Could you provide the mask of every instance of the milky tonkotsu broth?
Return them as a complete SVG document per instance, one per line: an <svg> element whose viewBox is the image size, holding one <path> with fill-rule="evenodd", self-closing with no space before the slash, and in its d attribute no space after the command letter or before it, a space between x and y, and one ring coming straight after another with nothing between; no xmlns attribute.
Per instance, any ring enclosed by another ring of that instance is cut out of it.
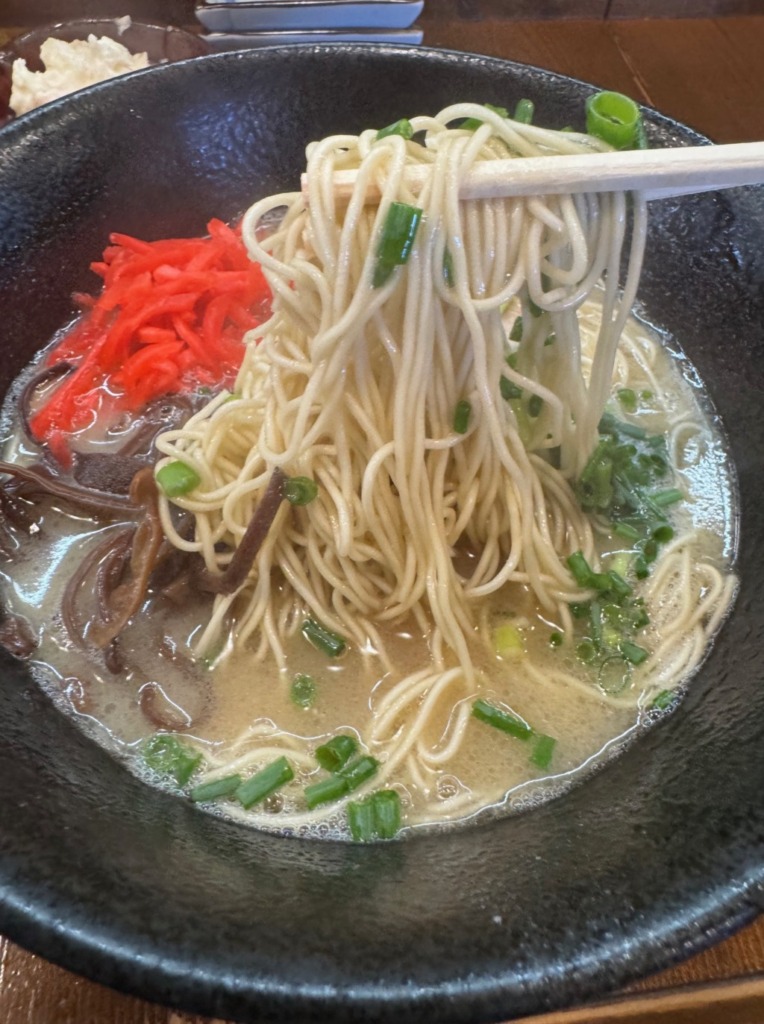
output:
<svg viewBox="0 0 764 1024"><path fill-rule="evenodd" d="M33 672L54 702L100 743L153 783L162 784L142 767L139 745L158 728L144 714L147 683L162 718L200 746L206 757L235 766L251 735L281 735L279 750L293 751L301 785L315 780L309 757L317 744L339 732L350 733L384 765L386 746L371 739L375 711L398 679L427 665L427 646L413 622L389 624L382 631L396 670L388 673L372 652L352 648L335 661L315 652L296 631L287 648L287 671L280 674L271 660L256 663L248 649L219 652L212 667L192 661L191 650L206 597L188 596L182 606L155 603L132 621L120 638L129 668L117 676L105 669L102 655L77 648L63 629L59 608L63 587L88 546L119 526L95 524L47 503L32 537L22 538L12 561L3 565L3 592L9 610L28 619L40 641L32 660ZM471 652L480 679L476 693L450 701L446 690L420 744L436 756L425 764L405 758L386 782L400 792L407 827L459 820L496 805L515 809L555 795L657 715L648 709L656 689L654 664L635 667L625 690L605 695L592 669L577 658L574 644L551 645L550 638L562 625L541 615L526 587L504 586L503 590L475 610ZM694 530L693 565L710 564L727 574L734 555L734 488L722 439L710 416L696 375L682 355L669 356L659 334L632 318L621 347L613 395L625 384L643 396L632 419L654 433L669 430L669 449L677 469L676 485L687 489L690 498L671 512L676 534ZM533 767L528 744L469 718L456 754L438 763L437 752L447 746L463 705L479 695L509 709L558 742L548 770ZM299 789L288 786L268 801L256 825L293 831L301 828L279 818L298 808ZM490 638L494 624L512 621L522 638L522 651L501 658L494 653ZM650 651L660 647L660 607L651 605L651 580L660 569L660 557L651 577L642 584L652 623L638 637ZM295 673L309 673L315 681L318 695L312 708L302 709L290 700L290 683ZM6 459L24 452L24 443L14 431L11 406L6 409ZM322 822L306 830L313 834L343 834L343 821L328 808ZM629 546L608 534L598 543L604 562ZM230 801L221 801L213 810L250 821L251 815ZM695 579L694 586L701 597L706 585ZM669 689L683 681L674 677L664 685Z"/></svg>

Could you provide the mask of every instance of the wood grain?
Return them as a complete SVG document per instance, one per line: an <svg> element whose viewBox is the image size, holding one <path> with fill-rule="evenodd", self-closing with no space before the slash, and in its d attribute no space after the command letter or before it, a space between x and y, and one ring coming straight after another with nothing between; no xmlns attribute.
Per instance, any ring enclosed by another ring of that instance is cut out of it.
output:
<svg viewBox="0 0 764 1024"><path fill-rule="evenodd" d="M689 20L620 21L620 12L638 8L646 14L659 9L687 12L689 0L612 0L608 22L597 2L579 9L597 13L596 21L516 21L516 11L529 9L506 0L428 0L422 20L426 44L489 54L535 64L628 93L697 128L723 143L764 137L764 16ZM764 1019L764 982L752 975L764 974L764 923L762 919L716 947L633 986L624 1001L533 1018L533 1024L761 1024ZM0 938L0 1023L5 1024L204 1024L202 1020L120 994L66 972ZM7 26L48 20L51 11L64 18L96 7L100 11L109 0L4 0L0 5L0 24ZM172 0L166 7L166 20L188 20L193 0ZM720 989L694 989L695 984L721 982L749 975L742 983ZM725 0L697 0L707 10L730 9ZM138 7L157 15L158 0L139 0ZM764 0L737 0L749 9L764 12ZM137 17L136 3L118 3L119 14L132 7ZM0 28L0 47L14 31Z"/></svg>
<svg viewBox="0 0 764 1024"><path fill-rule="evenodd" d="M682 18L717 17L728 15L759 15L764 13L764 0L611 0L606 16L613 19L622 18L634 19L643 18Z"/></svg>

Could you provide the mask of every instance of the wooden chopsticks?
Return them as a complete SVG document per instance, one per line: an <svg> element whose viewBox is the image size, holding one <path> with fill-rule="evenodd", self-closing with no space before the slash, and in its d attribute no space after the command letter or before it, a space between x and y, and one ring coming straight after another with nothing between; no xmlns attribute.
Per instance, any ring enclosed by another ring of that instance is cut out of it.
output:
<svg viewBox="0 0 764 1024"><path fill-rule="evenodd" d="M460 187L460 198L471 199L613 191L641 191L650 200L690 194L764 182L764 141L722 145L669 148L483 161L473 165ZM356 171L335 172L335 198L340 201L349 199L355 183ZM413 194L419 193L430 172L428 165L413 165L406 170L406 183ZM302 192L310 201L307 176L302 176ZM370 189L366 200L371 203L379 200L379 194Z"/></svg>

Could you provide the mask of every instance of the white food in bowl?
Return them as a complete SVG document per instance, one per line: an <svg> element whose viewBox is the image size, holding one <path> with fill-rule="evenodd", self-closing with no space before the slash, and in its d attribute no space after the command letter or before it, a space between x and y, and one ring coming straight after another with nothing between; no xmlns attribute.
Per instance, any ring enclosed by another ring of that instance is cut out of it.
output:
<svg viewBox="0 0 764 1024"><path fill-rule="evenodd" d="M87 39L68 42L50 37L40 46L40 56L46 70L38 72L30 71L24 59L19 58L13 64L11 97L9 106L18 116L67 94L104 80L149 66L146 52L133 54L123 45L107 37L98 38L92 34Z"/></svg>

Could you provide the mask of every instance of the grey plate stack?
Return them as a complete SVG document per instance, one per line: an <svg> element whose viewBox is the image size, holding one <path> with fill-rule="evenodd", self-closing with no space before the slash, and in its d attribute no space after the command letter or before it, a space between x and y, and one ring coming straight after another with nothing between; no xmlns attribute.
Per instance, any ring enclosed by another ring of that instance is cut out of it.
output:
<svg viewBox="0 0 764 1024"><path fill-rule="evenodd" d="M205 30L203 37L215 50L240 49L291 43L332 42L390 42L416 45L422 42L422 30L413 25L423 8L424 0L204 0L196 8L196 15Z"/></svg>

